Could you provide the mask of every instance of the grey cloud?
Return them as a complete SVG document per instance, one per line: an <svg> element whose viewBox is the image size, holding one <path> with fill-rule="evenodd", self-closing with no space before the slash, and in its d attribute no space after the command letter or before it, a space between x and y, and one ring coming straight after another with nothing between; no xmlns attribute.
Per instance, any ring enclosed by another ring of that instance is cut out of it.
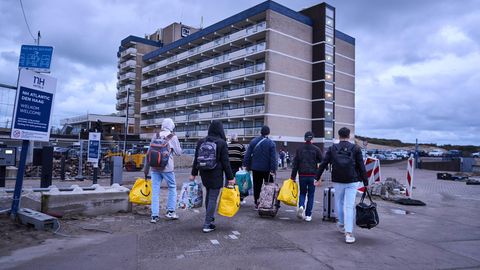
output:
<svg viewBox="0 0 480 270"><path fill-rule="evenodd" d="M412 85L412 83L409 77L405 76L393 76L394 83L400 85L408 85L406 86Z"/></svg>

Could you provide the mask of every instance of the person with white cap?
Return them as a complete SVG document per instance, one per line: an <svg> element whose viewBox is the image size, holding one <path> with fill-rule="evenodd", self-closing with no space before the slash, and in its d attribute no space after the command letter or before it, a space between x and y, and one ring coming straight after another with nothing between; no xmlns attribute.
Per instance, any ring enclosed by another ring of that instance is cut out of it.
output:
<svg viewBox="0 0 480 270"><path fill-rule="evenodd" d="M162 122L161 131L153 136L147 156L148 156L153 145L160 145L168 142L168 148L169 154L168 161L164 167L153 167L147 162L145 162L144 172L146 177L148 175L149 169L151 169L152 187L151 219L151 223L156 223L159 219L159 205L160 185L162 180L166 180L168 188L167 211L165 217L170 220L175 220L179 218L176 212L177 186L174 171L174 165L173 154L178 155L182 155L182 150L177 136L173 132L175 125L172 119L166 117Z"/></svg>

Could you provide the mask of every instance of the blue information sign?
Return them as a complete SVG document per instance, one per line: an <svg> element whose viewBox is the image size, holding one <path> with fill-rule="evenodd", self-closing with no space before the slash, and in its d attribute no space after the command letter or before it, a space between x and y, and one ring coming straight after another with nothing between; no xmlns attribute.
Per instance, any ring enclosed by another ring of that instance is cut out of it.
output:
<svg viewBox="0 0 480 270"><path fill-rule="evenodd" d="M19 82L16 99L11 137L15 139L41 141L49 141L51 121L51 117L57 80L55 78L24 69L20 70Z"/></svg>
<svg viewBox="0 0 480 270"><path fill-rule="evenodd" d="M19 68L24 68L32 70L39 72L50 72L50 67L53 51L53 47L49 46L22 45L21 50L19 64Z"/></svg>
<svg viewBox="0 0 480 270"><path fill-rule="evenodd" d="M89 134L88 148L88 152L87 161L89 162L98 163L98 161L100 157L100 145L101 133L97 133L91 132Z"/></svg>

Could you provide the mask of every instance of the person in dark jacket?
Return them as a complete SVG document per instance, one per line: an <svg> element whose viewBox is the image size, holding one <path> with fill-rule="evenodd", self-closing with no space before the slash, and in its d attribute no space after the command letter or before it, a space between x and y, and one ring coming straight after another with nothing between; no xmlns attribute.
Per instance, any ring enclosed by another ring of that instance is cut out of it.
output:
<svg viewBox="0 0 480 270"><path fill-rule="evenodd" d="M353 236L354 206L357 189L361 180L366 187L368 184L367 177L362 155L361 149L348 141L350 136L350 130L343 126L338 132L340 142L330 147L326 153L325 157L318 170L315 178L318 182L324 170L327 168L328 164L332 164L332 181L334 182L335 194L335 207L338 217L337 227L339 231L345 234L345 239L346 243L355 243L355 237ZM348 167L351 168L350 173L347 168L338 169L345 163L339 164L341 161L350 160L351 155L353 155L353 164L351 166L347 163ZM348 157L343 159L339 156Z"/></svg>
<svg viewBox="0 0 480 270"><path fill-rule="evenodd" d="M267 137L270 133L270 130L268 126L263 126L261 130L261 136L254 138L250 143L245 156L243 164L247 171L252 170L253 174L254 194L254 199L256 210L258 207L258 200L263 182L273 182L278 164L278 160L276 154L276 147L274 142Z"/></svg>
<svg viewBox="0 0 480 270"><path fill-rule="evenodd" d="M238 141L238 134L234 133L230 135L230 142L228 145L228 149L229 159L233 174L236 175L236 174L241 168L243 163L243 159L245 154L245 146ZM243 199L247 196L244 196L246 195L241 193L240 195L241 203L243 204L247 202Z"/></svg>
<svg viewBox="0 0 480 270"><path fill-rule="evenodd" d="M312 144L312 140L315 134L309 131L304 134L305 144L298 148L296 151L291 174L291 179L294 181L298 172L300 190L299 203L297 211L297 217L310 223L313 208L315 191L314 178L315 177L318 165L322 160L322 156L320 148ZM305 199L308 193L307 207L305 211Z"/></svg>
<svg viewBox="0 0 480 270"><path fill-rule="evenodd" d="M224 173L229 185L234 185L235 182L229 160L227 143L222 123L220 121L214 120L209 127L207 137L199 140L196 146L195 156L189 180L194 181L199 172L200 174L202 182L206 189L206 196L205 200L206 214L203 228L203 232L207 233L215 230L214 219L214 215L220 190L224 185L223 175ZM199 170L197 160L200 146L207 140L215 142L216 146L216 160L217 158L216 166L210 170Z"/></svg>

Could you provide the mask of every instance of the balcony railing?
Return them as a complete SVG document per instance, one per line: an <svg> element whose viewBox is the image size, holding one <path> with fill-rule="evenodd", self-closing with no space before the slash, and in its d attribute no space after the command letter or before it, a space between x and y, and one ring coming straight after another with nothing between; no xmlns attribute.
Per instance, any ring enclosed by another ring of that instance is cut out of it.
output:
<svg viewBox="0 0 480 270"><path fill-rule="evenodd" d="M216 111L210 112L194 113L186 115L172 117L176 123L182 122L186 122L208 120L222 118L227 118L248 116L260 114L264 114L265 110L264 106L256 106L252 107L249 107ZM161 124L161 121L157 122L154 122L153 119L149 119L153 121L143 122L147 120L141 120L141 125L150 125ZM148 107L144 107L143 109Z"/></svg>
<svg viewBox="0 0 480 270"><path fill-rule="evenodd" d="M234 133L240 136L252 137L259 136L261 131L261 128L225 128L224 130L226 135ZM185 138L188 133L189 137L190 138L195 139L200 137L204 137L208 135L208 130L195 130L193 131L179 131L175 132L178 138ZM140 139L147 139L151 138L155 134L153 133L144 133L140 134Z"/></svg>
<svg viewBox="0 0 480 270"><path fill-rule="evenodd" d="M161 88L166 90L166 93L170 93L177 92L190 88L201 86L203 86L228 79L229 80L258 72L265 71L265 63L260 63L250 67L220 74L219 74L201 79L168 87L169 88ZM142 95L142 99L147 99L146 93Z"/></svg>
<svg viewBox="0 0 480 270"><path fill-rule="evenodd" d="M135 80L136 76L137 75L133 72L128 72L128 73L120 75L119 78L120 82L121 81L129 79Z"/></svg>
<svg viewBox="0 0 480 270"><path fill-rule="evenodd" d="M137 52L136 48L129 48L127 49L119 54L121 55L119 56L123 57L127 55L133 55L137 53Z"/></svg>
<svg viewBox="0 0 480 270"><path fill-rule="evenodd" d="M206 68L215 65L230 61L265 50L265 42L250 46L246 48L235 51L236 52L229 53L198 63L176 70L154 77L148 79L142 80L142 87L148 86L155 83L160 82L172 77L176 76L180 76L197 70Z"/></svg>
<svg viewBox="0 0 480 270"><path fill-rule="evenodd" d="M155 69L163 67L175 61L179 61L184 59L188 57L192 57L193 55L201 53L213 48L245 37L264 30L266 29L266 22L261 22L257 24L223 37L221 37L215 40L191 49L189 51L183 52L177 55L172 56L168 58L143 68L142 73L145 73Z"/></svg>
<svg viewBox="0 0 480 270"><path fill-rule="evenodd" d="M129 60L120 64L120 68L121 70L127 68L135 68L136 66L136 61L134 60Z"/></svg>
<svg viewBox="0 0 480 270"><path fill-rule="evenodd" d="M263 84L261 85L251 86L243 88L225 91L226 92L211 94L203 95L198 97L194 97L178 100L173 103L171 102L166 103L164 102L156 104L158 109L158 105L165 105L161 108L168 108L180 106L185 105L191 105L200 103L209 102L214 100L219 101L231 98L259 93L263 93L265 90L265 85ZM150 108L155 105L150 105L142 107L141 112L147 112L155 110L154 109L143 109L147 107ZM153 92L147 93L150 94L161 90L158 90ZM145 94L142 94L142 99L144 99ZM154 97L153 93L151 97Z"/></svg>

